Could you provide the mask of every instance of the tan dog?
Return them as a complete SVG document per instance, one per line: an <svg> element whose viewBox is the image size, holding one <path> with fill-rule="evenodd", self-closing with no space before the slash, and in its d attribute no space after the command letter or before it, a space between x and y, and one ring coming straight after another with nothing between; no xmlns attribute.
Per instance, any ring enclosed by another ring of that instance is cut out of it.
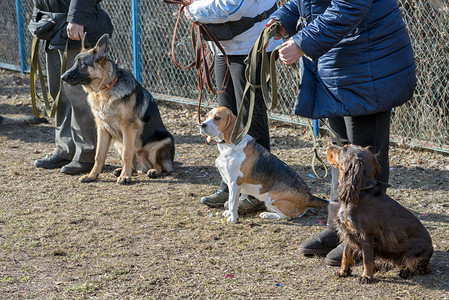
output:
<svg viewBox="0 0 449 300"><path fill-rule="evenodd" d="M310 193L306 184L296 172L275 156L271 154L263 147L256 142L249 134L237 145L230 143L231 132L237 119L228 108L221 107L213 109L209 112L207 120L201 123L200 128L201 133L208 136L207 141L214 139L217 143L220 154L216 161L216 165L223 179L229 187L229 209L222 214L227 217L227 221L236 223L238 218L237 210L240 193L249 194L264 202L269 212L260 213L260 217L268 219L295 218L302 216L309 207L327 209L328 201L314 196Z"/></svg>
<svg viewBox="0 0 449 300"><path fill-rule="evenodd" d="M98 41L95 47L91 49L83 49L76 57L73 66L62 75L62 80L71 85L81 85L88 94L88 102L94 115L97 128L97 146L94 166L90 173L81 177L79 181L84 183L96 181L101 172L112 140L121 155L123 168L115 169L114 173L118 178L116 183L123 184L130 183L133 172L144 173L153 178L164 172L170 173L173 169L174 147L174 138L164 125L157 105L151 94L137 82L131 72L120 67L106 56L109 43L109 35L105 34Z"/></svg>

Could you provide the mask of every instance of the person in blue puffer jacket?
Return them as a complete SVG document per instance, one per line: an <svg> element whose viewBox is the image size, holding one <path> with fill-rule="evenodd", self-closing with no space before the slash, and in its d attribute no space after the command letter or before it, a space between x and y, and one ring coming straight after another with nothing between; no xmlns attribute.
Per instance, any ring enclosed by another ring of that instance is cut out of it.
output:
<svg viewBox="0 0 449 300"><path fill-rule="evenodd" d="M289 65L300 61L301 88L295 105L295 114L310 118L328 118L330 128L334 131L342 142L365 146L371 146L374 153L379 153L379 160L382 170L376 179L379 186L387 190L389 175L389 164L388 153L391 109L404 103L412 97L416 83L414 56L409 37L401 16L396 0L291 0L271 15L268 26L276 20L280 21L283 27L280 33L275 38L280 39L281 35L290 37L279 52L279 57L283 63ZM338 210L338 170L332 167L331 203L329 207L327 229L301 245L298 250L305 255L326 255L325 261L331 265L340 265L344 245L339 245L334 218Z"/></svg>
<svg viewBox="0 0 449 300"><path fill-rule="evenodd" d="M190 0L185 12L186 17L195 22L207 24L217 37L227 32L232 34L224 39L219 38L220 44L224 50L229 62L229 72L230 78L224 93L218 95L218 104L229 108L236 116L241 102L245 101L243 116L243 122L246 123L248 115L249 93L245 94L245 100L242 99L244 90L246 84L245 71L246 66L244 61L264 27L270 15L277 10L276 0ZM249 134L260 144L270 151L270 143L267 112L261 91L257 88L254 110ZM217 190L212 195L201 197L201 203L213 207L223 207L228 197L228 189L223 180ZM223 53L216 49L215 44L209 43L215 54L215 76L217 88L221 87L226 75L226 61ZM251 196L241 195L239 202L239 210L252 211L264 208L264 204ZM282 42L273 39L268 43L267 52L271 51Z"/></svg>

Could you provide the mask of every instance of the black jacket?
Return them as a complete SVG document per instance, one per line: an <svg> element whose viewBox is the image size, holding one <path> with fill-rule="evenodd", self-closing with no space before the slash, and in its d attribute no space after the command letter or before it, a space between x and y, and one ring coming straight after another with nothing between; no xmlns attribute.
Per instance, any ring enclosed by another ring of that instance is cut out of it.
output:
<svg viewBox="0 0 449 300"><path fill-rule="evenodd" d="M83 31L87 34L86 38L89 45L94 46L99 38L106 33L112 36L113 26L110 18L100 5L101 0L34 0L33 18L35 18L39 11L58 13L63 13L67 14L66 20L62 20L65 24L56 31L51 39L47 41L46 47L49 49L64 49L67 38L67 23L70 22L85 26ZM69 48L80 48L80 41L69 40Z"/></svg>

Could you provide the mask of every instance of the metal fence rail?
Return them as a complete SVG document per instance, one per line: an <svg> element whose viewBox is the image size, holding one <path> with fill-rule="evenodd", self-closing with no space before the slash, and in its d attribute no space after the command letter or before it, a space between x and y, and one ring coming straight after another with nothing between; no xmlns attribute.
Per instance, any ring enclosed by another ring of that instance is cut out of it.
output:
<svg viewBox="0 0 449 300"><path fill-rule="evenodd" d="M417 66L418 84L413 99L403 106L394 109L392 116L392 141L449 153L449 92L448 88L449 72L449 17L447 0L398 0L412 40ZM190 104L195 104L198 95L196 74L194 70L183 70L175 67L170 56L171 40L178 7L165 4L160 0L136 0L128 1L110 0L103 2L103 7L110 15L115 27L113 38L112 55L123 66L133 70L136 76L153 94L157 99ZM30 55L31 36L26 29L32 10L32 0L1 0L0 7L2 14L0 22L0 67L22 71L27 71L29 64L26 60ZM294 78L289 68L278 64L280 101L277 109L270 113L270 118L303 125L303 120L293 115L293 107L296 97ZM176 43L177 59L186 64L193 59L191 51L189 25L183 17ZM216 103L213 95L205 93L204 106L212 106Z"/></svg>

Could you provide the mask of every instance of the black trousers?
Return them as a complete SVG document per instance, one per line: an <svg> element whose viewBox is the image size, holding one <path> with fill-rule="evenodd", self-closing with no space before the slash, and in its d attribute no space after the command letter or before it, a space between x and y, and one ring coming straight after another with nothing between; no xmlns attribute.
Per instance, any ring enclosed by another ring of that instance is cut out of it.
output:
<svg viewBox="0 0 449 300"><path fill-rule="evenodd" d="M330 127L337 135L343 144L354 144L364 147L371 146L374 153L379 153L378 158L381 170L376 179L380 187L386 189L388 185L389 177L389 146L390 118L391 110L369 115L353 117L332 117L328 118ZM332 174L331 197L331 201L338 201L338 181L339 171L332 166ZM335 141L332 137L332 143L335 144Z"/></svg>
<svg viewBox="0 0 449 300"><path fill-rule="evenodd" d="M244 89L246 84L245 71L246 66L244 62L246 55L228 55L230 78L227 87L224 93L218 95L218 100L219 106L223 106L229 108L236 116L242 100ZM268 150L270 150L270 143L268 123L267 111L262 94L261 89L256 89L255 103L251 126L248 133L260 144ZM217 55L215 59L215 76L218 90L221 86L225 78L226 70L226 61L223 55ZM243 125L247 123L249 104L249 92L245 95L243 111Z"/></svg>
<svg viewBox="0 0 449 300"><path fill-rule="evenodd" d="M218 100L219 106L223 106L229 108L237 116L238 112L243 96L244 89L246 84L245 71L246 66L244 62L246 55L228 55L229 67L229 72L230 78L226 89L223 93L218 95ZM249 133L257 142L270 151L270 143L268 121L267 111L262 94L261 89L257 89L256 92L255 102L251 125L249 131ZM217 89L220 89L225 79L226 71L226 61L224 55L215 55L215 74ZM243 115L243 125L246 124L248 118L249 100L249 91L245 96L244 100ZM223 181L218 189L223 190L227 188ZM261 70L257 70L258 74Z"/></svg>

